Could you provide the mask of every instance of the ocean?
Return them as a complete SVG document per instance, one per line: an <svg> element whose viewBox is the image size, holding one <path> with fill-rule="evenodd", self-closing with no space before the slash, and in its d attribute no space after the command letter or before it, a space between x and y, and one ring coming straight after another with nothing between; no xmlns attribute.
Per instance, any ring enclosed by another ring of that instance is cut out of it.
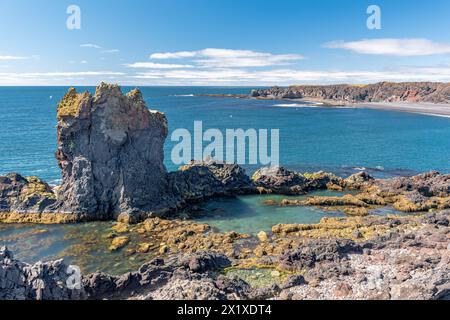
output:
<svg viewBox="0 0 450 320"><path fill-rule="evenodd" d="M215 93L245 94L250 92L251 88L241 87L141 87L142 92L149 108L163 111L168 119L170 132L179 128L193 129L194 121L202 121L204 129L217 128L223 132L227 129L280 129L280 165L301 171L326 170L342 175L347 175L365 168L375 176L407 175L432 170L450 173L450 119L439 117L387 111L347 108L338 109L322 107L318 105L301 105L288 102L194 96L194 94ZM53 184L57 184L61 176L54 155L56 147L56 105L68 88L64 87L0 87L0 173L17 172L26 175L35 175ZM177 166L170 160L170 153L175 142L170 141L170 133L165 148L165 163L168 170L176 170ZM95 91L95 87L77 87L78 91ZM247 166L249 173L259 166ZM124 93L133 88L123 87Z"/></svg>

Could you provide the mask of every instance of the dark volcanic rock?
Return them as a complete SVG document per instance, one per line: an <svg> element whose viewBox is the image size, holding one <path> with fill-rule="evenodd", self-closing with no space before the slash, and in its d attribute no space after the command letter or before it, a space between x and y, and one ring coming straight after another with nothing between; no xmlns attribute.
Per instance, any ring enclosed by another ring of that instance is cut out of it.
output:
<svg viewBox="0 0 450 320"><path fill-rule="evenodd" d="M384 191L389 193L398 194L415 191L425 197L446 197L450 195L450 174L442 175L435 171L426 173L411 177L402 177L384 180L377 180L375 184L380 187Z"/></svg>
<svg viewBox="0 0 450 320"><path fill-rule="evenodd" d="M293 250L280 256L279 261L280 265L289 270L295 270L300 271L305 269L314 267L316 263L325 261L338 262L349 253L361 252L362 250L360 246L351 240L317 240L310 242L296 250Z"/></svg>
<svg viewBox="0 0 450 320"><path fill-rule="evenodd" d="M94 97L87 93L78 94L74 89L70 89L58 106L58 148L56 155L62 174L62 184L58 194L58 202L54 210L75 213L93 219L102 219L116 217L122 213L132 213L137 209L148 211L157 211L168 206L164 197L167 192L166 170L163 164L163 146L167 133L167 120L162 113L148 110L139 90L133 90L124 96L117 85L108 85L103 83L97 88Z"/></svg>
<svg viewBox="0 0 450 320"><path fill-rule="evenodd" d="M337 185L339 186L343 184L343 180L340 178L330 173L320 172L308 174L302 174L292 171L290 171L282 167L272 167L270 168L263 168L256 171L252 177L253 182L257 188L258 187L261 192L265 192L290 195L301 194L314 190L326 189L329 184Z"/></svg>
<svg viewBox="0 0 450 320"><path fill-rule="evenodd" d="M68 273L68 267L60 260L43 263L41 262L31 265L15 260L12 253L5 247L0 247L0 300L76 300L84 298L84 292L82 288L68 289L67 282L70 276Z"/></svg>
<svg viewBox="0 0 450 320"><path fill-rule="evenodd" d="M25 178L20 175L15 173L12 173L5 176L0 176L0 212L42 212L49 206L54 203L56 197L49 185L35 177L29 177Z"/></svg>
<svg viewBox="0 0 450 320"><path fill-rule="evenodd" d="M342 103L367 102L419 102L442 103L450 103L450 83L444 83L420 82L402 83L398 83L383 82L379 83L366 85L328 85L324 86L314 85L283 87L274 87L269 89L253 90L250 95L252 98L273 99L310 99L329 100Z"/></svg>
<svg viewBox="0 0 450 320"><path fill-rule="evenodd" d="M212 161L208 162L192 163L183 167L178 171L169 174L169 181L172 193L177 199L177 203L185 203L201 201L213 196L230 196L249 193L255 191L250 179L242 168L237 165L220 163Z"/></svg>
<svg viewBox="0 0 450 320"><path fill-rule="evenodd" d="M302 175L292 171L286 169L281 167L274 167L272 168L262 168L255 172L252 178L253 181L256 186L276 193L285 194L301 194L307 192L307 179Z"/></svg>
<svg viewBox="0 0 450 320"><path fill-rule="evenodd" d="M225 256L221 254L212 253L204 252L198 252L188 256L186 260L182 261L182 264L188 267L190 271L200 273L213 270L219 270L231 266L231 261Z"/></svg>

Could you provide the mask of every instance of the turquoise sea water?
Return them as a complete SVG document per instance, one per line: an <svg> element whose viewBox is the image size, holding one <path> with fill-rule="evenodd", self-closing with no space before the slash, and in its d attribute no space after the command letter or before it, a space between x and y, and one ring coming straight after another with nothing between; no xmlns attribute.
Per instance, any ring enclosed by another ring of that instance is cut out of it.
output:
<svg viewBox="0 0 450 320"><path fill-rule="evenodd" d="M301 171L327 170L340 175L348 175L364 168L374 175L380 177L390 177L396 175L407 175L430 170L450 172L450 119L430 116L394 112L358 109L337 109L308 105L286 108L291 102L249 100L228 98L196 97L191 94L212 93L248 93L250 88L190 87L150 87L141 89L149 107L166 113L170 132L178 128L186 128L192 130L194 121L202 119L204 128L234 129L239 128L280 129L280 159L283 166ZM24 175L36 175L54 184L58 183L60 174L53 154L56 148L56 104L66 91L67 87L0 87L0 174L18 172ZM70 262L81 265L85 271L101 270L118 273L133 270L149 256L142 256L135 260L124 252L112 253L108 251L109 242L102 237L109 231L110 222L64 226L8 226L0 224L0 245L8 244L21 259L31 262L41 259L64 257ZM339 214L308 207L275 207L263 205L263 201L268 198L279 200L277 196L248 196L235 198L217 199L202 205L203 210L195 219L210 224L219 230L255 233L261 230L270 231L271 226L280 223L315 223L325 216L335 216ZM165 148L165 164L170 171L177 167L170 161L170 151L175 143L170 141L170 133ZM79 252L80 246L95 243L95 248L87 252ZM246 166L250 174L256 166ZM94 91L95 87L77 89ZM133 88L123 88L124 93ZM380 209L379 214L386 213Z"/></svg>

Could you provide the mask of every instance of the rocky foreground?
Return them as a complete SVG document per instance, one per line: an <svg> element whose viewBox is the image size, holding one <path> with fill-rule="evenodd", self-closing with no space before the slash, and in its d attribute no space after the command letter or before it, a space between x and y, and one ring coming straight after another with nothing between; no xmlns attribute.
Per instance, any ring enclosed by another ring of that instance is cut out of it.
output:
<svg viewBox="0 0 450 320"><path fill-rule="evenodd" d="M349 103L390 102L438 103L445 104L450 103L450 83L421 82L398 83L384 82L380 83L364 85L327 85L323 86L317 85L292 86L288 87L274 87L269 89L253 90L250 97L261 99L310 99L333 103L340 103L345 104Z"/></svg>
<svg viewBox="0 0 450 320"><path fill-rule="evenodd" d="M416 217L386 217L374 216L359 218L326 219L317 225L275 225L272 235L258 235L258 241L252 245L243 243L241 235L208 233L194 224L180 228L179 222L149 219L141 228L141 232L155 233L172 237L159 257L141 266L137 271L118 276L112 276L100 272L81 276L79 288L69 289L67 285L70 275L62 260L31 265L15 260L12 253L5 248L0 249L0 299L243 299L450 299L450 242L449 211ZM270 284L253 284L250 278L245 280L228 270L269 270Z"/></svg>

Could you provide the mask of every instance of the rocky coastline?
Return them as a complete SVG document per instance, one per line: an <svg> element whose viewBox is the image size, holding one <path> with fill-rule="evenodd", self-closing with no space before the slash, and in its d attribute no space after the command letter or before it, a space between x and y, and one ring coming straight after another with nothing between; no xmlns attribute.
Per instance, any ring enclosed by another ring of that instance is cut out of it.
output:
<svg viewBox="0 0 450 320"><path fill-rule="evenodd" d="M111 251L126 250L131 255L153 251L157 257L137 270L120 276L108 275L100 272L84 275L78 289L68 289L65 283L70 276L63 261L40 262L33 265L14 259L14 255L6 247L0 248L0 299L446 299L450 298L450 225L450 175L431 172L411 177L375 179L363 171L346 178L325 172L299 173L283 168L261 168L250 177L237 165L213 162L193 162L174 172L167 172L163 163L163 146L167 133L167 120L161 112L148 110L139 89L124 95L118 86L101 83L94 95L70 89L58 106L57 147L56 156L62 172L62 185L53 187L36 177L24 177L16 173L0 176L0 223L65 223L99 220L116 220L109 237ZM221 233L207 225L180 218L177 213L180 209L219 196L235 196L245 194L276 194L287 196L282 201L268 200L265 204L269 206L313 206L345 214L340 218L325 218L318 224L281 224L273 226L270 233L261 231L257 236L233 232ZM343 197L307 196L314 190L331 190L343 192ZM372 211L386 206L398 210L396 215L372 215ZM148 240L137 243L130 240L136 232ZM259 283L252 278L255 272L263 275L264 282ZM304 200L292 199L292 195L307 195Z"/></svg>
<svg viewBox="0 0 450 320"><path fill-rule="evenodd" d="M308 85L284 87L274 87L267 89L252 90L250 98L277 100L288 99L306 99L310 101L319 101L337 104L368 103L381 102L398 102L421 103L450 104L450 83L424 82L407 82L403 83L381 82L380 83L361 85Z"/></svg>

